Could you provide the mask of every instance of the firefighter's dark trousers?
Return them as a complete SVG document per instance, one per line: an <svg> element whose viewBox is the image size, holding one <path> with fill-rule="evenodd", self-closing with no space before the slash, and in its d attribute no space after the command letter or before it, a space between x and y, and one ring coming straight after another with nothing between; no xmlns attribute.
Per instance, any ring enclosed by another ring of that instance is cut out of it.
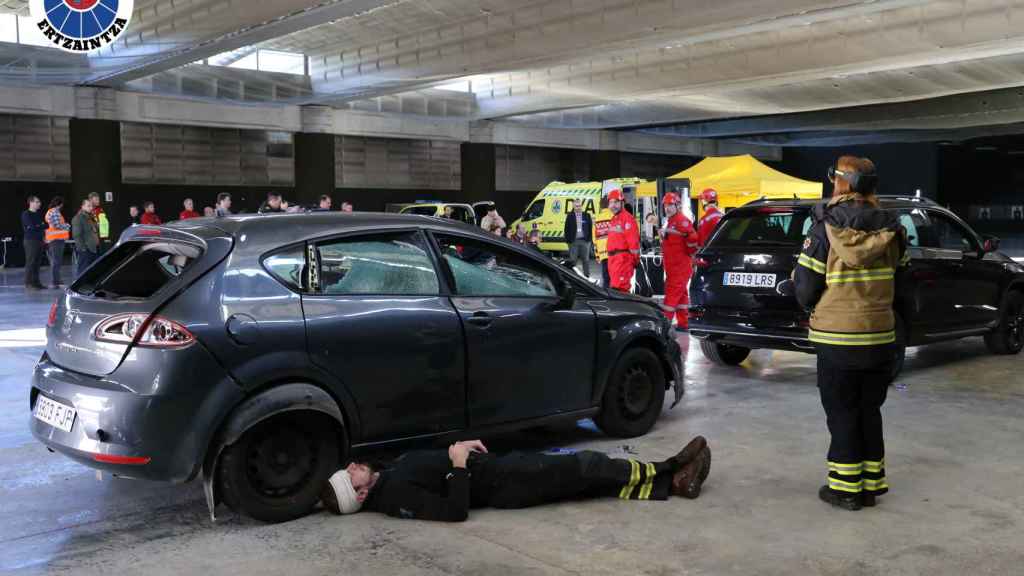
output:
<svg viewBox="0 0 1024 576"><path fill-rule="evenodd" d="M828 485L831 489L843 493L883 495L888 489L885 472L883 426L880 408L884 403L891 378L892 354L888 347L839 347L818 345L818 384L831 438L827 457Z"/></svg>
<svg viewBox="0 0 1024 576"><path fill-rule="evenodd" d="M585 498L606 497L641 500L666 500L669 495L673 470L667 462L651 463L628 459L615 459L601 453L590 451L583 451L573 454L557 455L526 453L512 453L500 456L474 455L469 464L474 486L473 504L502 508L522 508L547 503Z"/></svg>

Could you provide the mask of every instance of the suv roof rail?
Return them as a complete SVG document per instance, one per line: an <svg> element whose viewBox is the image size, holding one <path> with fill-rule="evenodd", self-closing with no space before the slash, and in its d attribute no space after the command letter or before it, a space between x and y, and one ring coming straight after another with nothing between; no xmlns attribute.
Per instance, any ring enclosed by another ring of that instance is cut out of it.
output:
<svg viewBox="0 0 1024 576"><path fill-rule="evenodd" d="M931 206L940 206L937 202L930 198L918 196L896 195L880 195L877 197L884 199L919 203Z"/></svg>

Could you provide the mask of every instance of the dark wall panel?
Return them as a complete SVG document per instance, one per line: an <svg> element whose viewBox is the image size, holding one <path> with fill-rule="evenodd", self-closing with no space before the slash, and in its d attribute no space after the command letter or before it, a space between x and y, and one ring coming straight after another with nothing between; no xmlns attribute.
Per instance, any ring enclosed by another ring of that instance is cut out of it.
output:
<svg viewBox="0 0 1024 576"><path fill-rule="evenodd" d="M879 193L886 195L913 195L918 188L925 197L937 198L939 163L937 145L929 143L916 144L889 144L832 148L813 148L795 147L783 149L783 161L774 167L788 174L803 179L823 182L826 196L831 193L831 187L826 178L826 170L839 156L848 154L870 158L876 165L880 178Z"/></svg>

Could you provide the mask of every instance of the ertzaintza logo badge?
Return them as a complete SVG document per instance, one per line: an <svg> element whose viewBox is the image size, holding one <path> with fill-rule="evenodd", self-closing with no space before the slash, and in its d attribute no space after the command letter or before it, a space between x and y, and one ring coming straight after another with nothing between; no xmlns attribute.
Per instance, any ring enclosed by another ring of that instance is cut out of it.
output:
<svg viewBox="0 0 1024 576"><path fill-rule="evenodd" d="M85 53L103 48L115 42L130 22L135 0L31 0L30 7L33 20L43 36L59 49L74 53Z"/></svg>

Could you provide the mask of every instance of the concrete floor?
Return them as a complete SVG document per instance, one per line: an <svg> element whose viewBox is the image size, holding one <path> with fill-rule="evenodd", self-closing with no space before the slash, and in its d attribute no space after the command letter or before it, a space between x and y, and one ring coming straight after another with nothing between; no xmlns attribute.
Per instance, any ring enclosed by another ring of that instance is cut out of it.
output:
<svg viewBox="0 0 1024 576"><path fill-rule="evenodd" d="M467 523L452 525L396 520L369 513L343 519L323 513L281 525L265 525L221 511L217 524L208 521L199 483L177 486L104 478L99 482L94 472L47 451L28 433L28 374L42 350L42 329L54 292L24 294L18 276L0 274L0 572L22 574L290 574L606 574L1019 574L1024 563L1024 451L1024 381L1018 371L1024 358L989 356L979 338L913 350L899 389L893 389L885 409L891 491L877 508L854 513L832 509L817 500L827 439L815 385L813 357L796 353L757 352L740 368L711 367L688 341L687 394L680 406L666 413L648 436L626 442L607 439L586 427L538 431L488 440L493 449L568 446L634 453L650 459L669 457L694 433L708 435L715 455L711 474L699 501L637 502L610 500L571 503L519 511L475 510Z"/></svg>

